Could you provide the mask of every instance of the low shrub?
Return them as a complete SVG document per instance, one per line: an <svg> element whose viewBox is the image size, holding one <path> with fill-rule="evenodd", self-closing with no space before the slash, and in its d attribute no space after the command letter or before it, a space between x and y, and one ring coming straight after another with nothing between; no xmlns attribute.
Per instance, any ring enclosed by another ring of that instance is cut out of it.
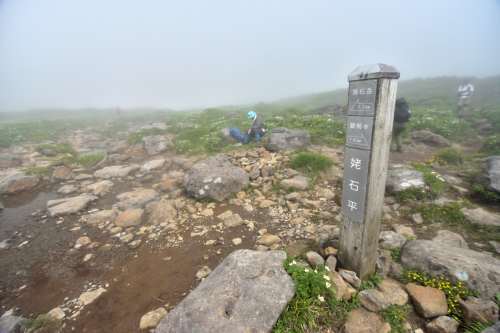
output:
<svg viewBox="0 0 500 333"><path fill-rule="evenodd" d="M396 305L391 305L385 309L381 313L383 320L391 325L391 333L403 333L407 332L405 325L407 318L409 310L409 305L402 305L404 306Z"/></svg>
<svg viewBox="0 0 500 333"><path fill-rule="evenodd" d="M333 161L328 157L318 153L310 152L300 152L292 157L290 162L290 166L294 169L300 170L307 174L311 176L317 176L320 172L325 171L333 165Z"/></svg>
<svg viewBox="0 0 500 333"><path fill-rule="evenodd" d="M444 165L453 165L455 166L462 165L464 161L464 157L462 152L454 148L447 148L440 151L436 154L435 159L439 164Z"/></svg>

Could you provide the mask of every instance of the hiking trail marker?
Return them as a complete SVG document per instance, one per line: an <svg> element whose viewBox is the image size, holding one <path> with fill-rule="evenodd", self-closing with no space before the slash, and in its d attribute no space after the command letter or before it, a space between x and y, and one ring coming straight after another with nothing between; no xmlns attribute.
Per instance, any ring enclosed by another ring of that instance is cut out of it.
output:
<svg viewBox="0 0 500 333"><path fill-rule="evenodd" d="M383 64L376 64L357 67L349 76L348 104L347 119L346 142L344 156L344 173L342 199L343 224L341 228L339 254L339 260L343 267L355 271L360 278L364 279L375 272L380 228L383 208L386 179L391 141L394 110L398 80L400 75L395 67Z"/></svg>

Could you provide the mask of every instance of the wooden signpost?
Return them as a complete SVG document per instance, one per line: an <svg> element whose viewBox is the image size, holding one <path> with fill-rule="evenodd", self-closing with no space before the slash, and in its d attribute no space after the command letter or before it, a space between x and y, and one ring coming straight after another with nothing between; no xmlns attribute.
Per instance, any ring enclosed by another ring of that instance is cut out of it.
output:
<svg viewBox="0 0 500 333"><path fill-rule="evenodd" d="M384 200L386 177L391 143L393 119L399 73L396 68L383 64L375 64L357 67L349 76L346 144L344 158L344 173L342 203L343 223L341 231L339 254L339 260L343 267L354 271L363 279L374 273L376 264L378 243Z"/></svg>

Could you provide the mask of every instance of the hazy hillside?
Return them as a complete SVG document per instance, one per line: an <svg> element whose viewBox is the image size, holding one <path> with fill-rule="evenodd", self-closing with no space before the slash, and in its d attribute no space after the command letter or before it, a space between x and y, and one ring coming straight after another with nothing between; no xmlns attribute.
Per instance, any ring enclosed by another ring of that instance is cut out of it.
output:
<svg viewBox="0 0 500 333"><path fill-rule="evenodd" d="M438 78L420 79L404 80L400 82L398 90L398 95L406 98L411 102L421 104L433 104L438 100L449 102L454 101L457 87L462 79L458 77L436 77ZM347 96L346 89L338 89L332 91L289 98L277 101L274 104L286 107L292 107L308 109L313 109L334 104L345 104L347 101ZM475 104L488 105L496 105L500 104L500 76L486 77L488 78L476 79L473 81L476 88L476 94L474 100Z"/></svg>

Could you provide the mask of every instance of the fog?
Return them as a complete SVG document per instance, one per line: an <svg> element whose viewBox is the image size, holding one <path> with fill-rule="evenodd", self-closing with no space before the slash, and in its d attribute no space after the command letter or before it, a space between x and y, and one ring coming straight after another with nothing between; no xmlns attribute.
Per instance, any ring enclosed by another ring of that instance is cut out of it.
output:
<svg viewBox="0 0 500 333"><path fill-rule="evenodd" d="M265 101L301 94L335 89L346 85L347 74L357 65L378 62L395 65L401 72L402 79L448 75L490 76L500 73L500 1L488 0L479 1L435 0L408 1L392 0L365 1L299 0L278 1L260 0L171 1L89 0L82 1L52 0L0 0L0 110L20 110L29 108L128 107L159 107L184 108Z"/></svg>

